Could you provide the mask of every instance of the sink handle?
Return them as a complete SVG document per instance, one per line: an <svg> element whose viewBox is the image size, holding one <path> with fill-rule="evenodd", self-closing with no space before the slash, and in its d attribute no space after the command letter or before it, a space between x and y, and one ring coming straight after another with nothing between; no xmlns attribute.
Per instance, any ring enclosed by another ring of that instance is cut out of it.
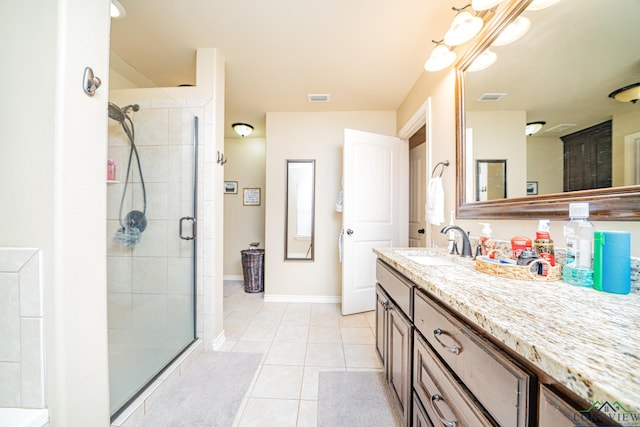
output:
<svg viewBox="0 0 640 427"><path fill-rule="evenodd" d="M435 403L441 401L446 403L443 397L438 394L434 394L431 398L430 402L432 409L436 414L442 424L448 427L455 427L457 423L456 419L452 421L451 420L447 420L437 406Z"/></svg>
<svg viewBox="0 0 640 427"><path fill-rule="evenodd" d="M433 334L436 340L439 344L450 352L456 355L460 354L462 350L462 346L458 343L457 343L452 335L446 331L441 330L443 329L438 328L433 331ZM450 337L457 345L453 346L448 346L442 342L439 338L440 335L446 335Z"/></svg>

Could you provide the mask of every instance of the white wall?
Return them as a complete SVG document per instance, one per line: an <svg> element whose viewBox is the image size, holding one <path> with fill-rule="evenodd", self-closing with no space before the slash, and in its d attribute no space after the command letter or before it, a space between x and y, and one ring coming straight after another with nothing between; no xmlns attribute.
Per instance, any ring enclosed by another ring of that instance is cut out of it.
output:
<svg viewBox="0 0 640 427"><path fill-rule="evenodd" d="M4 206L0 211L0 232L2 246L41 248L43 254L44 312L46 359L46 398L53 427L107 426L109 422L106 293L106 196L105 175L107 120L106 110L108 90L107 83L92 97L85 96L81 88L81 80L85 66L91 66L104 83L108 76L109 24L109 3L81 0L49 1L29 1L1 2L0 14L3 18L1 55L8 67L4 67L1 91L3 96L0 114L0 197Z"/></svg>
<svg viewBox="0 0 640 427"><path fill-rule="evenodd" d="M260 248L264 248L265 242L265 207L266 203L265 178L265 153L266 147L265 140L260 138L234 138L225 140L225 157L229 159L224 168L225 181L237 181L238 194L224 194L224 228L225 232L224 245L224 277L231 279L237 279L243 276L240 251L248 248L249 242L260 242ZM243 206L243 189L248 187L260 188L262 201L260 206ZM222 192L221 188L215 190Z"/></svg>
<svg viewBox="0 0 640 427"><path fill-rule="evenodd" d="M335 211L335 202L341 186L342 170L342 150L345 128L349 128L391 135L396 134L395 112L388 111L374 112L279 113L267 113L265 217L266 221L265 242L265 298L275 300L332 301L341 294L341 266L338 253L338 239L342 221L341 214ZM315 230L315 261L284 261L285 193L285 159L316 159Z"/></svg>

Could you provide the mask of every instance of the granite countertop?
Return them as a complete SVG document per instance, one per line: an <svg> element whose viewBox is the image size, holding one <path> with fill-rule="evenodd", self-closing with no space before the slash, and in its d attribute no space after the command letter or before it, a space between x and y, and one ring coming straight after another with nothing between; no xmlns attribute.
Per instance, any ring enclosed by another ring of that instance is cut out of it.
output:
<svg viewBox="0 0 640 427"><path fill-rule="evenodd" d="M425 266L412 261L405 256L430 254L433 250L412 248L377 248L373 253L472 324L480 328L589 403L619 402L629 411L640 413L640 293L636 292L626 295L617 295L571 285L563 281L544 282L507 279L476 271L472 260L450 255L443 255L452 265Z"/></svg>

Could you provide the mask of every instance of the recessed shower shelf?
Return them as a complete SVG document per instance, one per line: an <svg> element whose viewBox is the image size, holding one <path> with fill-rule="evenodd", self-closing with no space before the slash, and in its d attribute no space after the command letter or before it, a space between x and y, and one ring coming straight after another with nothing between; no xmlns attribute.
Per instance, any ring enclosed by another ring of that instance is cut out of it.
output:
<svg viewBox="0 0 640 427"><path fill-rule="evenodd" d="M121 182L117 180L107 180L107 184L116 184Z"/></svg>

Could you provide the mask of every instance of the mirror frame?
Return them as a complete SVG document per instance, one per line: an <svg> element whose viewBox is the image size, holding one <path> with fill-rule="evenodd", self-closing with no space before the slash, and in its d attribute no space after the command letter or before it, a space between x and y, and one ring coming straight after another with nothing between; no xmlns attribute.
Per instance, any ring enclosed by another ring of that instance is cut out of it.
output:
<svg viewBox="0 0 640 427"><path fill-rule="evenodd" d="M287 159L285 162L286 171L285 172L286 179L285 180L285 236L284 259L286 261L315 261L315 194L316 172L316 163L315 159ZM289 235L288 231L289 217L289 165L294 163L302 163L309 164L313 167L312 174L312 179L311 183L313 192L311 204L311 218L310 257L290 257L288 253L289 245Z"/></svg>
<svg viewBox="0 0 640 427"><path fill-rule="evenodd" d="M456 212L459 219L502 219L506 220L547 218L551 219L564 220L568 219L569 203L578 202L589 202L591 219L614 221L640 220L640 185L549 194L480 202L466 202L466 176L464 164L465 156L465 125L464 72L478 55L488 48L502 30L527 8L531 0L510 0L502 10L498 11L455 66L456 162Z"/></svg>

